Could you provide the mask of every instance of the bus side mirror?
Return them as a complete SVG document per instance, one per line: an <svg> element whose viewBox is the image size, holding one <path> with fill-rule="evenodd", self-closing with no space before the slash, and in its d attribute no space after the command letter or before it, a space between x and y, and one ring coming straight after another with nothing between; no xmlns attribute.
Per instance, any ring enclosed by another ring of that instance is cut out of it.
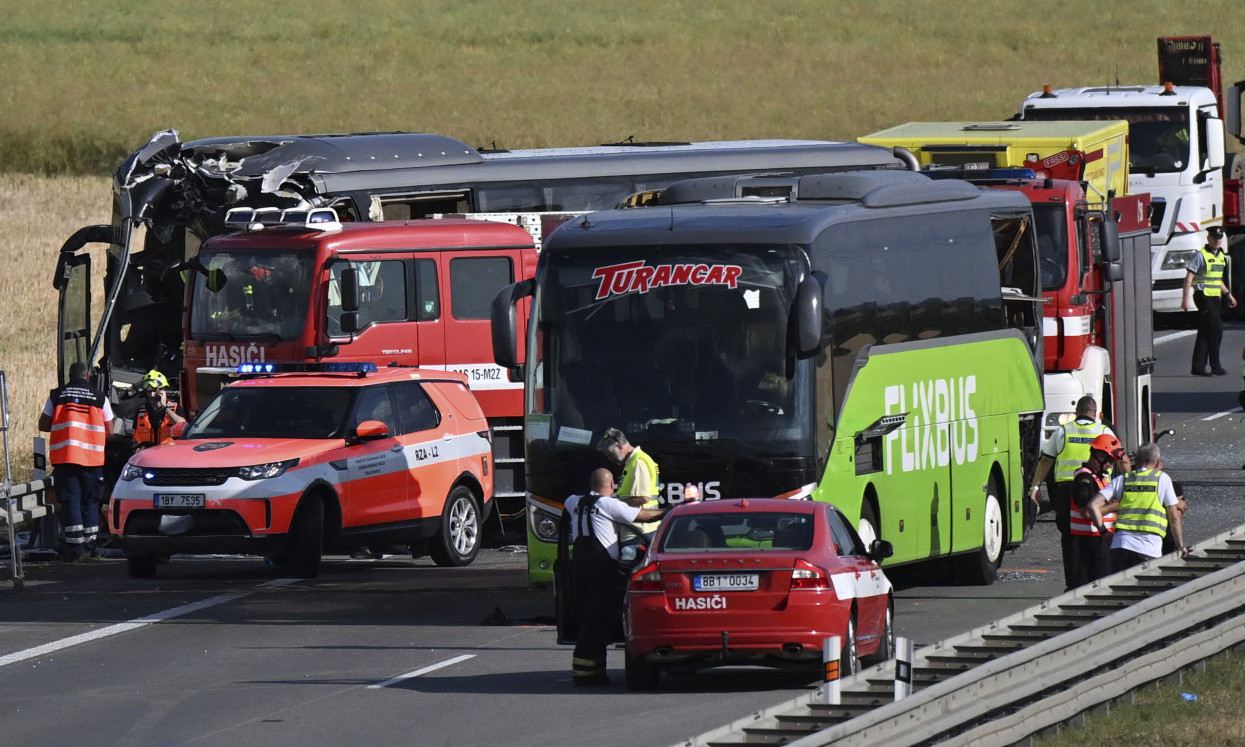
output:
<svg viewBox="0 0 1245 747"><path fill-rule="evenodd" d="M359 328L359 315L357 311L350 311L341 313L339 321L339 325L343 334L352 335L358 332Z"/></svg>
<svg viewBox="0 0 1245 747"><path fill-rule="evenodd" d="M1108 284L1112 284L1124 280L1124 271L1121 263L1117 261L1104 263L1102 267L1103 280Z"/></svg>
<svg viewBox="0 0 1245 747"><path fill-rule="evenodd" d="M517 339L518 335L518 316L517 307L520 300L533 294L534 290L534 280L529 278L509 285L501 289L493 300L490 317L494 360L498 365L510 370L519 368Z"/></svg>
<svg viewBox="0 0 1245 747"><path fill-rule="evenodd" d="M358 269L353 266L342 269L340 281L341 309L345 312L357 312L360 307L360 290Z"/></svg>
<svg viewBox="0 0 1245 747"><path fill-rule="evenodd" d="M808 276L798 286L795 299L794 318L796 326L796 339L799 356L808 356L815 352L820 345L822 333L822 286L815 277Z"/></svg>

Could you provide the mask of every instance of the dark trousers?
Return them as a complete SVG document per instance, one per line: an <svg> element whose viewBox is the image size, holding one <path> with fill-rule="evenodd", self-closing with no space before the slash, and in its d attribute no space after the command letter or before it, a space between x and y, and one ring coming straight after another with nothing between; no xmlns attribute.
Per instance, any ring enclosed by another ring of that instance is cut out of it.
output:
<svg viewBox="0 0 1245 747"><path fill-rule="evenodd" d="M594 537L580 537L575 543L571 569L572 589L575 609L579 617L579 628L573 655L572 677L577 680L589 680L605 676L607 648L613 639L621 614L623 589L618 564Z"/></svg>
<svg viewBox="0 0 1245 747"><path fill-rule="evenodd" d="M99 505L103 490L103 467L86 467L70 464L60 464L53 467L53 478L57 499L61 507L67 554L77 556L85 555L93 548L99 524Z"/></svg>
<svg viewBox="0 0 1245 747"><path fill-rule="evenodd" d="M1153 559L1153 558L1134 551L1127 550L1116 548L1110 550L1113 572L1119 572Z"/></svg>
<svg viewBox="0 0 1245 747"><path fill-rule="evenodd" d="M1078 585L1083 585L1110 575L1114 571L1110 552L1111 534L1103 535L1072 535L1072 541L1075 548L1077 557Z"/></svg>
<svg viewBox="0 0 1245 747"><path fill-rule="evenodd" d="M1220 350L1223 334L1223 322L1221 316L1222 296L1214 297L1205 296L1201 291L1194 291L1193 297L1197 308L1197 332L1193 350L1192 367L1193 371L1205 371L1208 363L1212 371L1223 370L1220 359Z"/></svg>
<svg viewBox="0 0 1245 747"><path fill-rule="evenodd" d="M1070 532L1070 514L1072 481L1056 482L1050 493L1052 509L1055 515L1055 524L1060 534L1061 548L1066 591L1085 583L1079 568L1079 557Z"/></svg>

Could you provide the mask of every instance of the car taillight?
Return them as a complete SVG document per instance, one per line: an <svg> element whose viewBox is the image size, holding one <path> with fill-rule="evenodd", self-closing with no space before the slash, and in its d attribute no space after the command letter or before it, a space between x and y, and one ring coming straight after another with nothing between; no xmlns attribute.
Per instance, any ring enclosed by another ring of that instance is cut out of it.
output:
<svg viewBox="0 0 1245 747"><path fill-rule="evenodd" d="M795 559L791 580L791 589L827 589L831 587L828 575L824 570L802 559Z"/></svg>
<svg viewBox="0 0 1245 747"><path fill-rule="evenodd" d="M661 580L661 574L656 564L652 563L634 572L630 580L629 591L642 591L640 592L662 591Z"/></svg>

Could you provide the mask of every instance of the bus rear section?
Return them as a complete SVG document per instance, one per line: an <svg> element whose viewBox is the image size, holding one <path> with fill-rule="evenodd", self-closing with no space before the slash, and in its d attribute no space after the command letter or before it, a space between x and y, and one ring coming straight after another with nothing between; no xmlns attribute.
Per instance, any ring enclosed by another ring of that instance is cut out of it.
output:
<svg viewBox="0 0 1245 747"><path fill-rule="evenodd" d="M1031 208L1023 196L905 172L859 172L799 177L746 177L680 182L665 190L656 206L577 217L546 239L534 283L504 290L493 310L498 360L510 360L503 311L507 302L532 294L525 395L529 499L529 577L546 583L553 548L548 536L565 497L584 490L591 470L608 464L594 448L605 429L617 426L659 462L665 504L681 503L684 485L696 484L705 498L776 497L822 499L836 504L863 532L895 543L894 564L953 558L962 580L986 584L993 579L1004 549L1023 540L1026 517L1024 481L1036 461L1042 408L1040 295Z"/></svg>
<svg viewBox="0 0 1245 747"><path fill-rule="evenodd" d="M343 224L321 230L287 222L252 223L248 230L209 239L186 271L191 288L185 333L183 407L193 414L235 376L240 363L316 361L359 361L462 372L490 422L496 455L496 497L503 530L519 531L505 522L521 522L525 503L521 448L522 382L511 382L507 372L493 362L489 341L489 305L497 290L534 273L537 248L528 232L516 226L471 220L425 220Z"/></svg>

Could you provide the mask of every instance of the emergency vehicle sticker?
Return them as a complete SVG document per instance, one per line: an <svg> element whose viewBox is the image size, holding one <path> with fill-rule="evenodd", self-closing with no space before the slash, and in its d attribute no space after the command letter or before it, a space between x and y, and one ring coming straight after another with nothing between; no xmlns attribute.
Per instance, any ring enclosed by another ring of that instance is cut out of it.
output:
<svg viewBox="0 0 1245 747"><path fill-rule="evenodd" d="M727 608L727 598L723 595L719 594L715 594L711 596L691 597L676 597L672 600L675 611L702 610L721 610Z"/></svg>
<svg viewBox="0 0 1245 747"><path fill-rule="evenodd" d="M644 293L660 287L676 285L723 285L735 289L743 268L736 265L678 264L647 265L641 260L597 268L592 277L601 281L596 294L596 300L601 300L613 295L621 295L629 293Z"/></svg>

